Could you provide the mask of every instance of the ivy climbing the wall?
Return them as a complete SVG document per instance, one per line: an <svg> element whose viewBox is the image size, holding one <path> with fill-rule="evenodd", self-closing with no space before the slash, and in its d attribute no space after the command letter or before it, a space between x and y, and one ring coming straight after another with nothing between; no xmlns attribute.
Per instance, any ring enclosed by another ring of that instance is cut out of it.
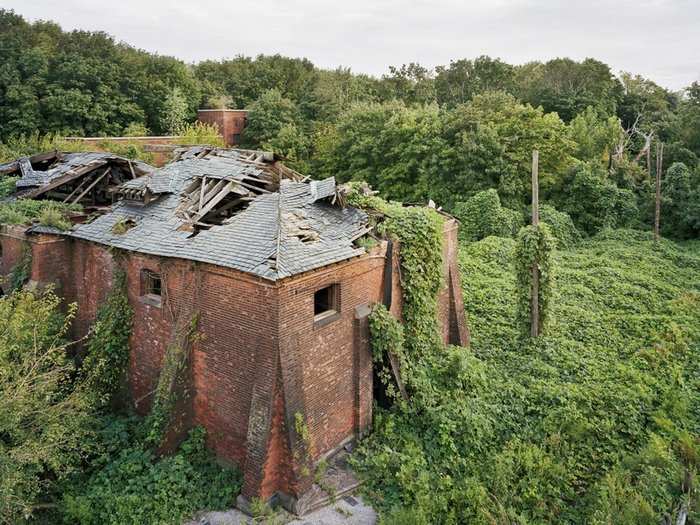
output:
<svg viewBox="0 0 700 525"><path fill-rule="evenodd" d="M524 335L530 335L532 306L531 297L533 286L533 266L536 262L539 272L538 299L539 300L538 319L539 334L543 333L548 321L553 285L553 269L552 254L556 242L545 222L536 226L530 225L521 228L516 241L515 256L515 262L517 286L517 323Z"/></svg>
<svg viewBox="0 0 700 525"><path fill-rule="evenodd" d="M144 426L146 430L145 441L154 446L160 445L172 419L172 412L178 400L178 393L184 390L184 374L189 355L191 344L196 336L199 318L195 314L184 328L177 330L173 341L166 349L150 413L146 419Z"/></svg>
<svg viewBox="0 0 700 525"><path fill-rule="evenodd" d="M377 304L373 309L369 318L369 323L373 362L378 377L384 387L387 397L394 402L400 401L400 393L395 382L392 377L388 362L388 355L394 355L399 359L400 367L404 371L408 369L404 351L405 344L404 327L382 304Z"/></svg>
<svg viewBox="0 0 700 525"><path fill-rule="evenodd" d="M14 291L21 289L31 276L32 256L31 246L25 242L22 249L22 254L20 260L14 265L6 279L4 284L6 284L6 293L11 293Z"/></svg>
<svg viewBox="0 0 700 525"><path fill-rule="evenodd" d="M403 303L403 312L406 348L411 358L422 359L429 358L439 339L437 320L437 296L443 282L442 267L443 217L433 209L425 207L404 207L399 203L386 201L369 192L367 186L352 185L348 200L351 204L365 210L374 219L377 233L387 235L399 241L399 249Z"/></svg>
<svg viewBox="0 0 700 525"><path fill-rule="evenodd" d="M113 286L105 302L98 311L96 320L87 344L87 353L83 363L82 370L86 377L88 389L94 397L96 407L103 407L108 405L124 393L125 379L129 358L129 337L132 329L133 311L128 301L126 286L126 274L122 269L116 269L114 277Z"/></svg>

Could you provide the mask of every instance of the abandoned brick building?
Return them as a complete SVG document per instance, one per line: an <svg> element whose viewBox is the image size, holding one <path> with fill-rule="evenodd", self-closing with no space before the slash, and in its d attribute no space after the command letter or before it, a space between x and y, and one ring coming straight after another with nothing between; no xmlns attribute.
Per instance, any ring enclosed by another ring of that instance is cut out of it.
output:
<svg viewBox="0 0 700 525"><path fill-rule="evenodd" d="M174 444L191 425L205 426L210 447L221 460L241 466L245 480L239 502L276 497L287 508L301 514L311 507L313 477L308 468L370 430L373 399L373 375L367 319L372 303L386 303L395 316L401 317L400 247L381 240L368 250L356 241L372 232L366 212L339 204L335 180L310 181L281 164L268 153L198 147L180 151L172 162L159 169L106 154L43 155L0 166L0 176L20 175L17 196L79 202L98 215L65 231L45 226L2 226L0 273L7 276L29 246L32 255L30 277L33 285L53 284L66 301L79 303L73 337L86 335L112 285L117 265L125 270L128 296L135 313L130 346L129 382L131 399L138 413L148 412L165 352L183 325L198 315L197 337L191 343L187 372L188 390L168 437ZM444 286L439 297L439 321L445 343L466 344L468 337L456 264L457 223L448 218L444 231Z"/></svg>

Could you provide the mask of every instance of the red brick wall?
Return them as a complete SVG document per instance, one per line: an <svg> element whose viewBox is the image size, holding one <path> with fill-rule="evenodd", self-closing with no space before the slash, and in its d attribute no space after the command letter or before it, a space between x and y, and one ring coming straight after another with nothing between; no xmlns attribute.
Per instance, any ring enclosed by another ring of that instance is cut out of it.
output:
<svg viewBox="0 0 700 525"><path fill-rule="evenodd" d="M383 301L384 256L383 251L373 256L358 259L320 270L307 275L284 281L280 289L280 348L287 406L287 423L292 426L296 412L304 415L310 438L306 454L312 461L335 449L355 434L358 415L365 426L371 419L372 385L372 369L368 346L360 348L356 345L355 328L355 307ZM338 284L340 292L340 317L327 324L319 325L314 323L314 291L331 284ZM293 440L293 454L305 446L297 440ZM297 492L304 491L307 480L297 487ZM364 406L358 407L360 401Z"/></svg>
<svg viewBox="0 0 700 525"><path fill-rule="evenodd" d="M195 422L208 428L210 444L220 457L243 465L246 455L249 414L256 378L262 376L272 384L276 371L273 362L277 351L276 308L276 290L270 285L236 273L212 269L203 273L198 303L201 314L200 327L201 339L195 346L193 358L195 397Z"/></svg>
<svg viewBox="0 0 700 525"><path fill-rule="evenodd" d="M129 300L134 309L129 375L131 395L139 413L148 413L166 349L198 313L198 335L191 349L187 379L192 395L178 404L174 427L168 434L169 446L174 445L192 424L201 424L208 430L208 443L220 459L244 467L244 497L269 497L279 491L299 498L313 482L308 471L318 459L370 428L372 404L372 365L368 337L367 306L384 300L386 242L374 248L368 255L274 283L234 271L189 261L118 252L114 257L108 248L84 241L42 235L31 237L34 255L33 278L61 283L66 301L78 301L79 308L73 331L76 338L86 334L111 287L117 257L126 272ZM462 296L455 296L456 226L454 222L446 226L445 258L446 284L438 299L443 337L454 339L459 323L450 321L450 311ZM314 322L314 291L332 284L339 286L339 317L325 324ZM145 269L161 274L163 291L160 306L142 297L142 273ZM11 268L21 254L22 233L13 231L1 237L5 254L1 269ZM402 314L398 245L392 256L392 314ZM308 431L308 442L295 429L296 414L300 414Z"/></svg>
<svg viewBox="0 0 700 525"><path fill-rule="evenodd" d="M201 122L215 124L218 126L221 133L227 146L234 146L240 143L240 135L245 127L247 115L247 110L215 109L198 110L197 120Z"/></svg>
<svg viewBox="0 0 700 525"><path fill-rule="evenodd" d="M0 246L2 250L2 257L0 257L0 275L3 279L9 275L16 264L21 260L26 240L24 233L25 227L20 227L4 225L0 227ZM0 286L6 291L7 285L0 281Z"/></svg>
<svg viewBox="0 0 700 525"><path fill-rule="evenodd" d="M459 275L458 260L458 222L453 219L447 219L444 226L443 261L443 285L438 297L438 317L443 343L465 346L469 346L469 333L464 311Z"/></svg>

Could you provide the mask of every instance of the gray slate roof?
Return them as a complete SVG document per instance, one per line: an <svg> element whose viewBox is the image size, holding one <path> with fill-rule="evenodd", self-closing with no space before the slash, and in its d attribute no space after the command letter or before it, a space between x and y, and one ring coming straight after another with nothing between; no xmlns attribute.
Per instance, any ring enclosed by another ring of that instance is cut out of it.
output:
<svg viewBox="0 0 700 525"><path fill-rule="evenodd" d="M354 208L341 208L321 199L335 194L335 182L333 178L313 184L282 179L278 192L261 195L251 202L249 206L222 224L195 233L177 230L184 222L174 214L182 199L181 193L193 178L203 176L236 180L261 168L242 162L236 150L216 150L201 158L183 155L180 160L167 165L148 176L124 183L131 187L145 183L152 192L164 194L156 201L144 206L122 201L115 204L110 212L87 224L78 225L66 235L124 249L159 256L174 257L209 263L242 271L273 281L341 261L364 253L364 249L354 245L352 241L368 231L366 213ZM116 234L112 231L114 224L125 219L132 219L136 224L123 234Z"/></svg>
<svg viewBox="0 0 700 525"><path fill-rule="evenodd" d="M82 152L80 153L67 153L63 154L61 160L52 168L45 171L33 170L29 158L24 158L4 164L0 164L0 172L13 168L22 171L22 177L17 181L16 186L19 189L44 186L53 180L75 169L80 168L89 164L93 164L97 167L113 161L119 161L128 162L123 158L110 153L96 152ZM152 171L152 167L139 161L131 161L134 169L140 172Z"/></svg>

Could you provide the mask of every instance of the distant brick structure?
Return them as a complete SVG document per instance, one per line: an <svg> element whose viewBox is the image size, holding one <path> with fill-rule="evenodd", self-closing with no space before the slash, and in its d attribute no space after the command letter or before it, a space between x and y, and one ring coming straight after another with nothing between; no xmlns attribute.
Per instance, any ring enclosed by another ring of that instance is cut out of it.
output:
<svg viewBox="0 0 700 525"><path fill-rule="evenodd" d="M214 124L219 127L220 132L223 137L225 145L229 147L240 145L241 141L241 135L246 125L248 111L239 109L199 109L197 115L197 120L204 123Z"/></svg>
<svg viewBox="0 0 700 525"><path fill-rule="evenodd" d="M167 436L166 449L176 446L190 427L202 424L207 430L208 445L222 461L241 466L245 479L239 502L244 509L251 498L276 498L287 508L301 515L309 509L314 466L349 442L370 432L372 418L373 370L369 339L368 316L373 303L390 303L390 312L401 318L400 246L383 241L367 251L354 249L336 260L328 259L332 243L319 253L332 263L312 262L305 271L290 271L313 242L327 243L323 229L319 241L280 239L283 230L272 232L278 260L262 270L242 271L233 267L242 258L216 264L191 258L193 243L229 230L231 225L214 226L189 238L170 256L156 254L173 246L170 242L146 244L150 218L142 215L140 226L120 236L109 234L111 215L124 217L126 205L66 234L39 227L0 226L0 273L7 275L28 248L32 254L31 279L34 286L54 285L67 302L78 302L73 337L86 335L110 289L117 264L126 271L128 296L135 313L130 345L129 381L132 403L141 415L149 411L164 355L178 323L199 314L198 336L192 345L187 375L187 395L181 398ZM469 336L463 312L457 262L457 222L447 217L444 232L444 286L438 297L439 322L444 343L467 345ZM337 209L324 200L334 186L322 181L308 191L299 181L280 186L280 218L304 212L309 220L318 212L331 224L334 217L361 217L356 211ZM162 292L156 297L148 293L144 278L158 274ZM311 203L290 212L281 203L285 194L296 203L307 194ZM236 252L252 253L250 246L266 244L263 234L251 238L252 244L240 244ZM262 194L258 208L277 194ZM154 192L158 189L156 175L147 183ZM245 213L259 221L252 203ZM168 203L164 195L156 205L140 206L139 210ZM299 235L280 222L287 235ZM132 238L138 248L124 249ZM217 239L220 253L228 248ZM102 230L100 241L90 240ZM165 167L163 173L178 178ZM305 432L298 432L301 420Z"/></svg>

